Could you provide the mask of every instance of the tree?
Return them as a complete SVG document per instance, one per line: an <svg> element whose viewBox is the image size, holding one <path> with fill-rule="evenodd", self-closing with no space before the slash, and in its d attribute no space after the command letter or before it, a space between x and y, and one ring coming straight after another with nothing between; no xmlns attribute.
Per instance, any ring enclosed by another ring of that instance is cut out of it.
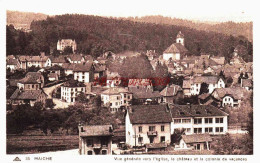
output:
<svg viewBox="0 0 260 163"><path fill-rule="evenodd" d="M73 53L72 47L68 46L66 47L65 47L63 52L61 53L64 55L68 55Z"/></svg>
<svg viewBox="0 0 260 163"><path fill-rule="evenodd" d="M53 109L55 106L56 105L53 101L53 99L46 99L46 105L45 103L46 108L48 108Z"/></svg>
<svg viewBox="0 0 260 163"><path fill-rule="evenodd" d="M200 95L204 93L208 93L209 91L208 87L209 85L208 84L203 82L201 85L200 91L199 95L200 93Z"/></svg>
<svg viewBox="0 0 260 163"><path fill-rule="evenodd" d="M27 71L30 72L36 72L40 70L40 67L32 66L30 67L29 67Z"/></svg>
<svg viewBox="0 0 260 163"><path fill-rule="evenodd" d="M230 87L231 86L233 82L233 78L232 77L228 77L226 80L226 84L227 82L226 87Z"/></svg>

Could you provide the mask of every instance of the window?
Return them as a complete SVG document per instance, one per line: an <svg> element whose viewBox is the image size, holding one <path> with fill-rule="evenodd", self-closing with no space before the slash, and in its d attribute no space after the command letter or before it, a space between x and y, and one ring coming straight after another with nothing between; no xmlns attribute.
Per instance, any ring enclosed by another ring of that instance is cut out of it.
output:
<svg viewBox="0 0 260 163"><path fill-rule="evenodd" d="M202 128L194 128L194 134L202 133Z"/></svg>
<svg viewBox="0 0 260 163"><path fill-rule="evenodd" d="M138 137L138 143L141 144L143 143L143 137Z"/></svg>
<svg viewBox="0 0 260 163"><path fill-rule="evenodd" d="M202 123L202 119L200 118L194 118L194 124L201 124Z"/></svg>
<svg viewBox="0 0 260 163"><path fill-rule="evenodd" d="M205 118L205 123L209 124L207 123L213 123L213 118Z"/></svg>
<svg viewBox="0 0 260 163"><path fill-rule="evenodd" d="M32 85L32 88L34 88L34 85Z"/></svg>
<svg viewBox="0 0 260 163"><path fill-rule="evenodd" d="M161 131L164 131L164 126L162 124L161 129Z"/></svg>
<svg viewBox="0 0 260 163"><path fill-rule="evenodd" d="M130 99L130 95L129 94L128 99Z"/></svg>
<svg viewBox="0 0 260 163"><path fill-rule="evenodd" d="M120 98L120 96L117 96L117 100L121 99Z"/></svg>
<svg viewBox="0 0 260 163"><path fill-rule="evenodd" d="M38 85L36 85L36 89L38 89Z"/></svg>
<svg viewBox="0 0 260 163"><path fill-rule="evenodd" d="M124 98L126 98L126 94L124 94Z"/></svg>
<svg viewBox="0 0 260 163"><path fill-rule="evenodd" d="M155 126L149 126L149 131L155 131Z"/></svg>
<svg viewBox="0 0 260 163"><path fill-rule="evenodd" d="M112 106L112 103L110 103L110 106Z"/></svg>
<svg viewBox="0 0 260 163"><path fill-rule="evenodd" d="M191 128L185 128L185 132L188 133L192 132L191 131Z"/></svg>
<svg viewBox="0 0 260 163"><path fill-rule="evenodd" d="M211 127L207 127L209 128L205 128L205 133L212 133L213 132L213 128Z"/></svg>
<svg viewBox="0 0 260 163"><path fill-rule="evenodd" d="M191 119L182 119L182 123L190 123L191 121Z"/></svg>
<svg viewBox="0 0 260 163"><path fill-rule="evenodd" d="M181 119L174 119L174 123L177 124L181 123Z"/></svg>
<svg viewBox="0 0 260 163"><path fill-rule="evenodd" d="M216 132L223 132L223 127L216 127Z"/></svg>
<svg viewBox="0 0 260 163"><path fill-rule="evenodd" d="M107 147L108 145L108 139L106 138L102 138L101 141L101 146L103 147Z"/></svg>
<svg viewBox="0 0 260 163"><path fill-rule="evenodd" d="M223 118L216 118L216 123L223 123Z"/></svg>
<svg viewBox="0 0 260 163"><path fill-rule="evenodd" d="M89 147L93 146L93 140L91 139L87 139L87 146Z"/></svg>
<svg viewBox="0 0 260 163"><path fill-rule="evenodd" d="M138 129L139 133L142 133L142 126L139 126Z"/></svg>
<svg viewBox="0 0 260 163"><path fill-rule="evenodd" d="M126 103L126 100L124 100L124 103Z"/></svg>
<svg viewBox="0 0 260 163"><path fill-rule="evenodd" d="M161 136L160 138L161 142L165 142L165 136Z"/></svg>
<svg viewBox="0 0 260 163"><path fill-rule="evenodd" d="M118 102L116 102L115 104L117 107L118 103Z"/></svg>
<svg viewBox="0 0 260 163"><path fill-rule="evenodd" d="M92 155L93 152L92 151L88 151L87 153L88 155Z"/></svg>

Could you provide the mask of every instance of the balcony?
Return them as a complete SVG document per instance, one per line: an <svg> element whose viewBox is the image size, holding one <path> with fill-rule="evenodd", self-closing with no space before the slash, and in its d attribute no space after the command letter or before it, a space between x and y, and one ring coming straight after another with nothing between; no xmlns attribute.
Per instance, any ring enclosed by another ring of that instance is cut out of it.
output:
<svg viewBox="0 0 260 163"><path fill-rule="evenodd" d="M157 136L157 131L148 131L147 134L149 136Z"/></svg>

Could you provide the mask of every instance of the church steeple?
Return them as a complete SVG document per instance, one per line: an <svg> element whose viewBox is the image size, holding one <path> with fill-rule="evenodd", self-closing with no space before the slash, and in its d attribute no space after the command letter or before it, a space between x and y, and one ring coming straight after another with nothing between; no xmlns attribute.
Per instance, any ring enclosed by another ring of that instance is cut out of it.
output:
<svg viewBox="0 0 260 163"><path fill-rule="evenodd" d="M181 31L179 31L176 38L176 43L180 43L181 44L184 46L184 34L181 33Z"/></svg>

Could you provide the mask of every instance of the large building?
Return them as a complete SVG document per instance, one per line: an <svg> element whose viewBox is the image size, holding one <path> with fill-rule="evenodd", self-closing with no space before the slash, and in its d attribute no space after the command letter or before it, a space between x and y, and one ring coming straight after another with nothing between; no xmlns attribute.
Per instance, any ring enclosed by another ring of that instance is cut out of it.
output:
<svg viewBox="0 0 260 163"><path fill-rule="evenodd" d="M61 87L61 100L63 100L67 102L72 104L76 101L76 97L81 93L85 94L86 92L86 88L85 84L82 83L77 81L71 80L72 81L68 81L64 83Z"/></svg>
<svg viewBox="0 0 260 163"><path fill-rule="evenodd" d="M127 90L128 89L116 87L111 87L113 88L109 88L101 93L101 100L104 106L105 106L109 107L111 112L119 111L120 108L129 106L130 104L131 106L132 98L132 93Z"/></svg>
<svg viewBox="0 0 260 163"><path fill-rule="evenodd" d="M71 47L73 52L74 53L77 49L77 45L75 40L69 39L61 39L63 40L58 40L57 45L57 50L64 51L65 48L67 47Z"/></svg>
<svg viewBox="0 0 260 163"><path fill-rule="evenodd" d="M126 144L130 145L131 147L136 146L142 146L146 144L158 144L163 143L170 144L171 140L171 124L172 120L170 112L170 109L166 106L168 105L133 105L128 108L127 111L125 119L126 139Z"/></svg>
<svg viewBox="0 0 260 163"><path fill-rule="evenodd" d="M176 43L174 43L166 49L163 53L163 59L165 60L169 60L170 58L175 61L181 60L181 59L188 51L185 47L184 40L184 36L181 32L180 30L179 33L177 35L176 39Z"/></svg>
<svg viewBox="0 0 260 163"><path fill-rule="evenodd" d="M112 142L113 130L112 125L91 125L93 126L88 125L82 126L84 125L79 125L79 154L82 155L112 155Z"/></svg>

